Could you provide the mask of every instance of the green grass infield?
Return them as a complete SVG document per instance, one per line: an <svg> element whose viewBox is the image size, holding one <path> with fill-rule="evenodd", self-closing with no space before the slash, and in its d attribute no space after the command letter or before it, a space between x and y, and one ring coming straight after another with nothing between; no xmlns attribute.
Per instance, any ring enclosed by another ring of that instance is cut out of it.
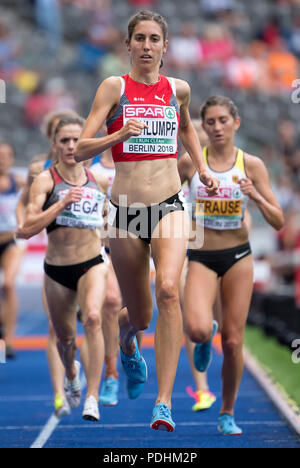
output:
<svg viewBox="0 0 300 468"><path fill-rule="evenodd" d="M298 414L300 405L300 363L294 363L292 359L293 351L287 347L279 344L275 338L267 336L260 328L248 325L246 329L245 338L245 346L252 355L260 364L263 369L272 380L295 411ZM299 350L296 356L300 357Z"/></svg>

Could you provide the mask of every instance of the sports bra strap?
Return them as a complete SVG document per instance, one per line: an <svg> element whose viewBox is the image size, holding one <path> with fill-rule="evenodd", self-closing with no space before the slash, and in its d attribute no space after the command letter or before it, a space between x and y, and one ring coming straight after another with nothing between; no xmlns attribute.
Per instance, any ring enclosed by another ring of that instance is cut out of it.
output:
<svg viewBox="0 0 300 468"><path fill-rule="evenodd" d="M95 183L96 184L97 184L96 180L93 174L89 169L85 168L85 171L89 181L91 181Z"/></svg>
<svg viewBox="0 0 300 468"><path fill-rule="evenodd" d="M64 181L63 180L56 169L55 168L53 165L51 168L50 166L50 172L53 178L55 186L56 185L60 183Z"/></svg>
<svg viewBox="0 0 300 468"><path fill-rule="evenodd" d="M245 167L244 157L244 153L243 150L239 149L238 152L236 160L236 162L235 166L242 171L242 172L246 174Z"/></svg>
<svg viewBox="0 0 300 468"><path fill-rule="evenodd" d="M203 156L205 164L206 165L208 165L207 156L207 147L204 147L203 150Z"/></svg>
<svg viewBox="0 0 300 468"><path fill-rule="evenodd" d="M125 81L123 77L122 76L118 77L120 78L121 84L121 91L120 96L122 97L124 93L125 89Z"/></svg>
<svg viewBox="0 0 300 468"><path fill-rule="evenodd" d="M172 78L170 78L170 84L174 95L176 98L176 85L175 80L172 76Z"/></svg>

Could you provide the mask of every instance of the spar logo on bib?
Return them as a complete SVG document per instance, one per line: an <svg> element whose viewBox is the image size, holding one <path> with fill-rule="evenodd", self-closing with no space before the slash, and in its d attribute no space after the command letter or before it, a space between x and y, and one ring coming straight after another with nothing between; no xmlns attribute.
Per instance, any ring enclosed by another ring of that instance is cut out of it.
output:
<svg viewBox="0 0 300 468"><path fill-rule="evenodd" d="M147 126L139 136L130 137L127 141L123 143L123 149L124 153L130 153L143 154L147 153L160 154L175 154L177 150L177 144L178 124L177 115L175 107L170 106L134 104L136 105L125 105L124 107L123 122L124 126L129 119L134 118L144 122Z"/></svg>
<svg viewBox="0 0 300 468"><path fill-rule="evenodd" d="M165 110L165 114L168 119L172 120L176 118L176 113L172 107L167 107Z"/></svg>

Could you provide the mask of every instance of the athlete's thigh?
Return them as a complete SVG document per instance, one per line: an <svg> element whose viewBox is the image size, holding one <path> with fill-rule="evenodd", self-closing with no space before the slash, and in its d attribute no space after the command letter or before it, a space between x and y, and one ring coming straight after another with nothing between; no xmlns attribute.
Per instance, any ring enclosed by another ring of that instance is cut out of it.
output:
<svg viewBox="0 0 300 468"><path fill-rule="evenodd" d="M45 276L44 280L46 299L49 312L55 331L58 337L70 335L73 336L76 331L76 313L77 293L61 285L46 275Z"/></svg>
<svg viewBox="0 0 300 468"><path fill-rule="evenodd" d="M114 298L115 301L117 301L121 302L121 294L119 285L113 265L111 260L110 262L108 271L107 284L107 293L106 297L109 298Z"/></svg>
<svg viewBox="0 0 300 468"><path fill-rule="evenodd" d="M80 307L83 315L83 319L85 319L87 313L91 310L98 310L100 316L106 292L106 288L108 271L108 267L104 262L89 269L80 279L78 283L78 291L77 300Z"/></svg>
<svg viewBox="0 0 300 468"><path fill-rule="evenodd" d="M154 230L151 242L152 255L156 270L156 284L158 284L166 278L171 281L176 281L178 286L186 255L188 238L187 236L188 232L186 229L188 220L186 212L182 211L177 211L168 214L161 219L156 229Z"/></svg>
<svg viewBox="0 0 300 468"><path fill-rule="evenodd" d="M218 278L216 273L201 263L194 261L190 261L188 264L188 268L186 278L184 292L184 318L187 323L200 323L210 325L213 319L213 307L216 299L218 287Z"/></svg>
<svg viewBox="0 0 300 468"><path fill-rule="evenodd" d="M2 256L2 268L4 276L4 281L12 283L16 277L21 263L22 258L24 254L23 250L16 245L10 245L5 251Z"/></svg>
<svg viewBox="0 0 300 468"><path fill-rule="evenodd" d="M253 260L251 254L235 264L223 277L221 281L221 292L222 304L223 322L222 331L223 335L237 336L243 334L244 328L247 320L253 289Z"/></svg>
<svg viewBox="0 0 300 468"><path fill-rule="evenodd" d="M150 284L150 247L141 239L129 236L126 238L110 238L110 252L112 261L122 295L123 305L128 307L129 314L131 310L140 310L152 308L152 298Z"/></svg>

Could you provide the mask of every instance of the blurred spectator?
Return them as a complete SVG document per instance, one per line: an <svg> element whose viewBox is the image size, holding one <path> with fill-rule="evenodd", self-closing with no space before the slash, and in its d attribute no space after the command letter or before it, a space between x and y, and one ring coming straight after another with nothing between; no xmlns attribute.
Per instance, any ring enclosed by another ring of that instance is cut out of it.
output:
<svg viewBox="0 0 300 468"><path fill-rule="evenodd" d="M21 52L21 48L19 43L16 39L12 37L11 31L5 23L0 21L0 78L5 79L3 80L11 79L16 71L20 68L18 61Z"/></svg>
<svg viewBox="0 0 300 468"><path fill-rule="evenodd" d="M144 7L149 8L154 6L154 3L156 3L156 0L127 0L129 4L134 6L144 8Z"/></svg>
<svg viewBox="0 0 300 468"><path fill-rule="evenodd" d="M275 45L281 37L280 25L277 17L273 17L268 20L268 21L264 26L261 31L259 35L259 39L266 43L268 46Z"/></svg>
<svg viewBox="0 0 300 468"><path fill-rule="evenodd" d="M32 95L30 95L26 102L24 110L24 119L25 123L28 127L35 128L39 127L44 116L51 111L65 108L72 109L76 108L76 102L74 98L66 89L65 83L62 78L55 78L50 80L45 84L41 83Z"/></svg>
<svg viewBox="0 0 300 468"><path fill-rule="evenodd" d="M216 23L208 23L204 28L203 35L200 41L201 50L202 54L202 64L206 66L212 66L217 64L222 65L227 61L232 58L235 52L235 45L233 40L229 31L221 25Z"/></svg>
<svg viewBox="0 0 300 468"><path fill-rule="evenodd" d="M36 128L39 126L44 115L49 112L55 108L55 103L54 99L52 95L46 94L42 84L40 83L33 93L29 96L25 104L24 111L24 121L27 126L31 128Z"/></svg>
<svg viewBox="0 0 300 468"><path fill-rule="evenodd" d="M285 212L291 208L294 204L295 200L295 191L290 179L290 178L286 172L283 172L283 173L278 180L276 191L276 194L281 207L282 207L283 211Z"/></svg>
<svg viewBox="0 0 300 468"><path fill-rule="evenodd" d="M230 59L226 65L225 72L225 82L227 86L236 88L245 89L254 89L259 81L261 70L257 61L247 53L249 49L246 45L240 44L237 48L236 55Z"/></svg>
<svg viewBox="0 0 300 468"><path fill-rule="evenodd" d="M296 13L292 18L292 24L290 28L286 31L285 35L290 51L294 54L299 58L300 58L300 13Z"/></svg>
<svg viewBox="0 0 300 468"><path fill-rule="evenodd" d="M284 157L285 164L289 170L292 177L295 183L300 187L300 160L299 141L297 135L297 131L296 124L290 120L283 120L279 122L278 127L279 149Z"/></svg>
<svg viewBox="0 0 300 468"><path fill-rule="evenodd" d="M235 7L235 0L199 0L201 7L208 16L212 16L213 17L223 13L234 9Z"/></svg>
<svg viewBox="0 0 300 468"><path fill-rule="evenodd" d="M269 83L269 88L271 93L278 94L278 92L290 91L292 86L293 81L297 79L299 75L299 66L298 61L294 55L287 49L284 39L279 39L271 45L269 56L267 58L267 68Z"/></svg>
<svg viewBox="0 0 300 468"><path fill-rule="evenodd" d="M295 151L297 147L297 131L296 126L294 122L290 120L282 120L278 122L278 128L277 126L279 141L280 149L282 153L287 159L292 156Z"/></svg>
<svg viewBox="0 0 300 468"><path fill-rule="evenodd" d="M55 54L58 50L61 44L62 38L62 22L60 4L60 0L35 0L35 12L37 25L45 32L47 41L48 49L48 53Z"/></svg>
<svg viewBox="0 0 300 468"><path fill-rule="evenodd" d="M65 80L61 77L55 77L57 78L52 78L47 81L45 88L46 93L47 93L53 97L55 104L55 109L74 109L74 111L77 106L78 102L77 104L75 97L67 90L67 85Z"/></svg>
<svg viewBox="0 0 300 468"><path fill-rule="evenodd" d="M110 0L93 0L93 2L90 6L91 10L91 18L87 33L86 38L81 41L78 46L78 55L77 60L79 68L89 72L95 72L104 56L109 52L120 39L120 31L113 26L113 12L112 12Z"/></svg>
<svg viewBox="0 0 300 468"><path fill-rule="evenodd" d="M180 34L176 36L171 37L169 47L168 64L182 71L187 70L197 69L199 65L202 55L199 39L197 37L196 25L193 23L187 22L182 24Z"/></svg>
<svg viewBox="0 0 300 468"><path fill-rule="evenodd" d="M113 75L116 76L121 76L127 73L130 67L130 63L129 56L125 47L124 46L124 40L119 40L113 47L110 53L106 54L101 62L99 68L100 79L103 80L108 77Z"/></svg>

